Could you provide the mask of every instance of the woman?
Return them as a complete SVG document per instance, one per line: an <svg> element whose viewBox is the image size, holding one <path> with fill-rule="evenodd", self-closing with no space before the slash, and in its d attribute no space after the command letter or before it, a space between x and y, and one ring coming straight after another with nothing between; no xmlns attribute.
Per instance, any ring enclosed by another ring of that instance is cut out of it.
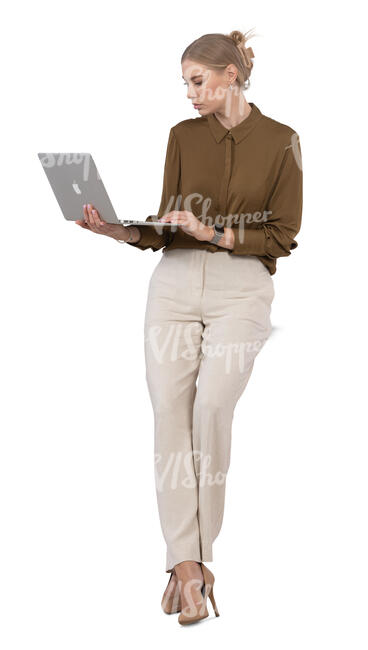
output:
<svg viewBox="0 0 368 650"><path fill-rule="evenodd" d="M147 218L169 223L170 227L137 227L106 224L92 205L84 206L84 219L77 222L82 227L140 248L164 251L150 280L145 320L145 343L146 375L155 421L155 479L160 520L167 547L165 571L171 575L161 603L166 613L180 612L179 623L188 624L208 616L207 595L218 615L213 595L214 576L202 562L212 562L212 545L220 530L223 521L226 476L230 461L231 429L234 409L250 378L255 358L271 332L270 312L274 294L273 278L277 258L288 255L298 245L294 238L301 226L302 202L302 175L300 146L297 134L292 128L264 115L254 103L246 101L243 91L248 88L254 53L245 44L250 35L234 31L229 34L207 34L191 43L183 53L181 61L183 81L188 87L187 96L200 115L178 123L170 129L166 155L162 196L158 216Z"/></svg>

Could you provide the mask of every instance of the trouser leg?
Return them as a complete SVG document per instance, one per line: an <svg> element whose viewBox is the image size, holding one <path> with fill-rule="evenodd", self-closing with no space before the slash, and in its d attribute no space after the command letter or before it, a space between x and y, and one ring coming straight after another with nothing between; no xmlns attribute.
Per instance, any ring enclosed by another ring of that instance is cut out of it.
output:
<svg viewBox="0 0 368 650"><path fill-rule="evenodd" d="M201 561L201 554L198 515L198 488L193 462L192 443L193 410L200 359L203 325L197 318L195 293L191 293L189 286L183 286L178 295L180 259L174 269L169 264L168 258L164 258L154 273L150 284L145 321L145 344L146 378L154 414L155 483L160 523L167 547L166 558L166 571L170 571L177 563L186 560Z"/></svg>
<svg viewBox="0 0 368 650"><path fill-rule="evenodd" d="M193 452L199 489L198 496L198 511L202 561L213 561L212 545L221 528L224 512L226 478L230 462L232 425L235 406L246 387L251 375L256 357L271 333L270 312L274 292L272 280L253 259L245 258L234 265L228 258L222 268L221 280L218 276L218 266L214 265L215 259L208 258L206 266L206 281L202 300L204 328L202 349L204 356L201 362L198 379L198 385L193 410ZM236 275L236 271L243 272L243 276Z"/></svg>

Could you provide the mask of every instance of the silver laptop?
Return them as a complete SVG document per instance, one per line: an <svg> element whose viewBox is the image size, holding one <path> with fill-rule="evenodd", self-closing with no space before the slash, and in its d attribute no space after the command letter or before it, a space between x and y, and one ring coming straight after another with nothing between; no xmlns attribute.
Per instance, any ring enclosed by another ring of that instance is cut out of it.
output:
<svg viewBox="0 0 368 650"><path fill-rule="evenodd" d="M92 204L98 211L102 219L107 223L127 225L152 226L173 227L172 223L163 223L154 219L156 215L152 215L152 221L145 221L129 219L120 219L116 214L93 159L91 153L37 153L65 219L75 221L84 218L83 205L87 203Z"/></svg>

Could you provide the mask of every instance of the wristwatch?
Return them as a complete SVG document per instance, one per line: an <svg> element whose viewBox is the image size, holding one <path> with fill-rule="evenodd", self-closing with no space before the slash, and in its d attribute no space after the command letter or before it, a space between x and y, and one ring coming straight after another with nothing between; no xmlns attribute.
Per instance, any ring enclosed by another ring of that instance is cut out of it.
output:
<svg viewBox="0 0 368 650"><path fill-rule="evenodd" d="M210 241L209 239L210 243L217 244L222 238L224 234L224 227L216 224L214 226L214 234L211 240Z"/></svg>

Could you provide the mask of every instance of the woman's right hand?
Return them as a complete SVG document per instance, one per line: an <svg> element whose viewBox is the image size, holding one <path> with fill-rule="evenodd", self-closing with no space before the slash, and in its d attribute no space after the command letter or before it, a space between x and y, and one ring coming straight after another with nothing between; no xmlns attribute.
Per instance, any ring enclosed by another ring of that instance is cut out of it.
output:
<svg viewBox="0 0 368 650"><path fill-rule="evenodd" d="M75 223L83 228L99 234L105 235L116 239L125 240L129 238L129 232L128 228L121 224L111 224L103 221L98 212L91 203L83 206L84 219L76 220Z"/></svg>

